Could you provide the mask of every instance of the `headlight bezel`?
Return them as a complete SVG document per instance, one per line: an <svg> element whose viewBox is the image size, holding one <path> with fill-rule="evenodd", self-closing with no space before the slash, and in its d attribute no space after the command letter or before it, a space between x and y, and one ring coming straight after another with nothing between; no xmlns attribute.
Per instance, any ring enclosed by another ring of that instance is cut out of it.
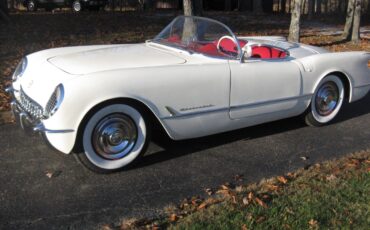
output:
<svg viewBox="0 0 370 230"><path fill-rule="evenodd" d="M57 112L61 105L63 101L65 92L64 93L64 88L63 84L59 84L55 89L53 92L46 105L44 115L47 119L48 118L55 114Z"/></svg>
<svg viewBox="0 0 370 230"><path fill-rule="evenodd" d="M26 58L22 58L22 59L18 64L12 76L12 80L15 81L17 81L24 73L27 67L28 63L28 59L25 57Z"/></svg>

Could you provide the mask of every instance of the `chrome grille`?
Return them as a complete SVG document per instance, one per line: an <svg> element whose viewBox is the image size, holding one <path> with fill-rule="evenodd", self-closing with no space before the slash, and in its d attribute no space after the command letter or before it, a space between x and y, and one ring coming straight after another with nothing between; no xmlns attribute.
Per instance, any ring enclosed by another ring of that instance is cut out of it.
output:
<svg viewBox="0 0 370 230"><path fill-rule="evenodd" d="M20 101L18 101L20 106L33 118L40 119L44 119L42 106L41 106L33 100L28 96L25 93L21 87L20 89Z"/></svg>

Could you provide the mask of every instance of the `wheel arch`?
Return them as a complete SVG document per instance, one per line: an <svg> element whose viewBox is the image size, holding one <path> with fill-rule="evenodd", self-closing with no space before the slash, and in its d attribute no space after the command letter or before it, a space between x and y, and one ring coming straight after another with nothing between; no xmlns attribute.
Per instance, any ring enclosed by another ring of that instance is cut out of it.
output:
<svg viewBox="0 0 370 230"><path fill-rule="evenodd" d="M105 100L96 104L87 111L84 115L78 126L77 132L73 149L71 151L76 152L83 150L82 141L83 131L87 123L91 117L98 111L106 106L113 104L124 104L132 106L144 113L143 115L148 119L150 124L152 128L157 129L164 133L171 138L171 136L168 132L164 125L152 109L145 103L139 100L134 98L124 97L119 97L121 98L116 98Z"/></svg>
<svg viewBox="0 0 370 230"><path fill-rule="evenodd" d="M321 75L320 77L315 84L315 86L312 93L314 93L321 81L326 77L330 75L334 75L338 77L342 82L344 86L345 100L347 102L351 102L352 98L352 83L351 78L348 74L343 71L339 70L330 70Z"/></svg>

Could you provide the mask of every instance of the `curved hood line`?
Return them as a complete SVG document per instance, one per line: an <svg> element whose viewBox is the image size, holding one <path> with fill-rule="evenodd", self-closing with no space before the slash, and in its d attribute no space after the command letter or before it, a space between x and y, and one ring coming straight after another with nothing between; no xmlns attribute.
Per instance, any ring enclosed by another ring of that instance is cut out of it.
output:
<svg viewBox="0 0 370 230"><path fill-rule="evenodd" d="M126 45L122 45L113 47L94 49L59 55L48 58L48 62L50 63L59 69L71 75L81 75L99 72L130 68L151 67L171 65L182 64L186 62L186 60L168 52L163 51L147 46L144 44L130 44Z"/></svg>

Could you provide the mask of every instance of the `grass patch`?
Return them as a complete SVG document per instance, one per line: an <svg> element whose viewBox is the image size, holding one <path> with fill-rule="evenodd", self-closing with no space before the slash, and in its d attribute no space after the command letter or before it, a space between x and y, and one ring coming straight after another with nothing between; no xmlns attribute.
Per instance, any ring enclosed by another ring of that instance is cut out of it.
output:
<svg viewBox="0 0 370 230"><path fill-rule="evenodd" d="M104 229L244 229L368 229L370 222L370 150L356 153L343 158L314 165L307 169L302 169L285 175L263 180L258 183L237 186L226 184L217 189L206 189L206 198L194 197L185 200L177 206L170 206L165 211L166 215L156 219L148 220L142 219L129 222L125 222L115 226L106 225Z"/></svg>
<svg viewBox="0 0 370 230"><path fill-rule="evenodd" d="M307 170L301 170L283 177L286 181L281 178L275 178L263 182L257 186L246 187L243 192L235 193L235 197L228 195L222 203L184 217L174 224L169 225L169 229L233 229L237 228L252 229L305 229L309 228L316 229L321 228L328 229L367 229L370 225L370 169L369 152L351 156L338 161L328 162L322 165L318 164Z"/></svg>

